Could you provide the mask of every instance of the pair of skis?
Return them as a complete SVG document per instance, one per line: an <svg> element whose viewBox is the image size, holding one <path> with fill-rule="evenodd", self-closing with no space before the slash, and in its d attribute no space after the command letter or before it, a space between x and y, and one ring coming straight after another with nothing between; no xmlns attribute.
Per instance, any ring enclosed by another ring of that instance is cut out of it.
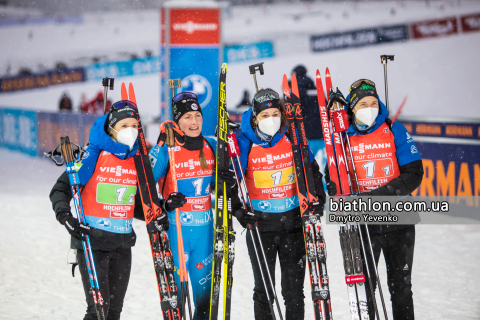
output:
<svg viewBox="0 0 480 320"><path fill-rule="evenodd" d="M225 62L222 66L219 79L219 96L217 126L216 176L214 236L214 241L212 271L211 303L209 319L214 320L218 319L218 312L220 300L220 295L222 264L224 265L224 280L223 319L230 320L232 287L233 283L233 265L235 253L234 249L235 243L235 234L232 223L231 192L224 181L219 177L219 168L229 168L228 145L228 117L226 99L226 85L227 65Z"/></svg>
<svg viewBox="0 0 480 320"><path fill-rule="evenodd" d="M350 177L355 177L355 181L358 191L358 183L354 161L351 151L349 137L345 133L345 142L342 134L348 130L349 126L348 116L344 107L333 98L338 91L332 88L332 81L328 67L325 73L326 89L330 99L326 100L319 69L316 73L316 81L318 101L327 158L327 163L331 180L337 185L337 195L343 195L354 194L354 184ZM348 223L339 225L339 234L344 266L350 312L352 320L370 320L369 314L373 310L368 310L366 290L362 259L362 250L366 262L366 253L362 233L358 224ZM373 301L376 314L379 319L378 310L376 306L373 290L372 291ZM372 250L368 229L366 229L371 252ZM371 279L369 275L370 288L372 288ZM345 154L348 147L349 155ZM367 272L369 276L368 264L367 263ZM351 163L347 163L350 159Z"/></svg>
<svg viewBox="0 0 480 320"><path fill-rule="evenodd" d="M297 75L293 74L291 83L292 89L292 94L290 91L287 76L283 76L283 89L285 108L289 126L295 168L296 182L300 208L304 230L307 262L309 267L309 273L314 310L315 320L329 320L333 319L330 299L329 280L326 265L326 247L322 229L321 218L323 214L323 209L318 201L313 180L313 175L307 139L305 129L296 76Z"/></svg>
<svg viewBox="0 0 480 320"><path fill-rule="evenodd" d="M161 304L162 313L165 320L181 320L181 313L178 304L178 292L174 274L174 264L169 239L166 232L162 227L155 224L156 217L167 214L161 209L151 166L149 159L147 146L145 137L139 114L137 108L138 138L139 148L137 153L134 158L137 174L137 178L147 230L151 247L152 255ZM121 90L121 98L137 105L133 85L129 83L129 90L128 94L124 83L122 83ZM165 219L169 219L165 215Z"/></svg>

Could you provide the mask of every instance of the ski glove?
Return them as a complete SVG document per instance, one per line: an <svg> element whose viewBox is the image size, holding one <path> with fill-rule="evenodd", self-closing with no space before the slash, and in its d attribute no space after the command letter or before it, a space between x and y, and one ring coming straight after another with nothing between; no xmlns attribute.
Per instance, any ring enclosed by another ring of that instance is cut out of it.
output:
<svg viewBox="0 0 480 320"><path fill-rule="evenodd" d="M327 184L327 191L329 196L333 196L337 194L337 188L336 183L332 181L328 181Z"/></svg>
<svg viewBox="0 0 480 320"><path fill-rule="evenodd" d="M168 123L172 127L175 139L175 144L178 145L183 146L185 143L185 135L184 133L179 127L176 123L170 120L168 120L160 124L160 133L159 137L157 141L157 144L161 146L166 142L167 136L167 125Z"/></svg>
<svg viewBox="0 0 480 320"><path fill-rule="evenodd" d="M244 228L246 228L248 224L252 224L256 223L259 219L259 218L256 214L249 211L243 208L238 208L240 209L235 210L234 215L242 226Z"/></svg>
<svg viewBox="0 0 480 320"><path fill-rule="evenodd" d="M165 232L169 230L169 222L168 215L165 213L167 212L163 212L158 216L157 216L154 222L155 226L159 232L165 231Z"/></svg>
<svg viewBox="0 0 480 320"><path fill-rule="evenodd" d="M220 180L225 181L227 185L231 188L235 186L236 182L235 174L232 169L231 171L229 168L219 168L218 171L218 176Z"/></svg>
<svg viewBox="0 0 480 320"><path fill-rule="evenodd" d="M70 234L72 236L78 239L83 241L84 239L84 235L90 235L91 233L91 228L86 224L79 223L77 219L72 216L67 219L66 220L64 224L67 230Z"/></svg>
<svg viewBox="0 0 480 320"><path fill-rule="evenodd" d="M163 205L166 212L170 212L175 210L176 209L181 207L188 202L187 201L187 200L183 194L179 192L174 192L169 195L169 197L164 201Z"/></svg>

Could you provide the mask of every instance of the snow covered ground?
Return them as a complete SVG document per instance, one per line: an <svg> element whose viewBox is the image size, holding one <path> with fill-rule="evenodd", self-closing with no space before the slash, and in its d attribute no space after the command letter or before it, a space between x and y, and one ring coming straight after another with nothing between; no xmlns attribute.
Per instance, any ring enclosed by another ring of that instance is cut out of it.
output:
<svg viewBox="0 0 480 320"><path fill-rule="evenodd" d="M6 150L0 149L0 224L0 319L82 319L86 305L79 275L72 279L70 267L66 265L69 247L69 234L55 219L48 196L51 188L64 169L55 166L47 159L33 158ZM478 266L480 259L480 225L423 225L417 227L417 234L412 278L416 319L453 319L472 320L480 318L480 288L474 284L480 281ZM134 226L139 240L133 250L133 264L130 282L126 297L122 319L160 319L160 309L150 250L143 221L135 221ZM235 221L237 234L233 292L232 319L253 319L253 277L245 241L246 233L241 231L241 226ZM346 288L336 225L327 224L325 228L328 257L328 270L330 278L333 316L337 319L349 319ZM310 284L305 280L306 319L313 319L313 311L310 296ZM380 264L380 274L387 301L388 297L384 263ZM387 304L390 313L392 308ZM281 278L277 271L277 279Z"/></svg>

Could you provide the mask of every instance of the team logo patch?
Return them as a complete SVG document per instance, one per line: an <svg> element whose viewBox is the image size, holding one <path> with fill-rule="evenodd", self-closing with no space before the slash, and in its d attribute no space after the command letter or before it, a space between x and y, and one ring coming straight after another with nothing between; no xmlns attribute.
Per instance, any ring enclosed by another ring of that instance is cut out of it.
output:
<svg viewBox="0 0 480 320"><path fill-rule="evenodd" d="M412 145L411 148L411 152L412 154L417 153L418 153L418 151L416 147L417 146Z"/></svg>
<svg viewBox="0 0 480 320"><path fill-rule="evenodd" d="M258 205L258 208L263 211L268 211L271 207L271 206L270 202L266 201L260 201Z"/></svg>
<svg viewBox="0 0 480 320"><path fill-rule="evenodd" d="M193 104L192 102L191 107L193 110L198 110L198 105L194 103Z"/></svg>
<svg viewBox="0 0 480 320"><path fill-rule="evenodd" d="M200 270L204 268L205 267L201 262L195 265L198 270Z"/></svg>
<svg viewBox="0 0 480 320"><path fill-rule="evenodd" d="M182 223L187 224L191 224L193 221L193 215L191 213L187 212L184 212L182 213L180 218L181 218Z"/></svg>
<svg viewBox="0 0 480 320"><path fill-rule="evenodd" d="M111 226L111 222L109 220L105 219L100 219L96 221L97 226L98 226L105 229L106 228L110 228Z"/></svg>
<svg viewBox="0 0 480 320"><path fill-rule="evenodd" d="M388 133L389 131L388 127L387 129L386 127L384 130L384 133Z"/></svg>

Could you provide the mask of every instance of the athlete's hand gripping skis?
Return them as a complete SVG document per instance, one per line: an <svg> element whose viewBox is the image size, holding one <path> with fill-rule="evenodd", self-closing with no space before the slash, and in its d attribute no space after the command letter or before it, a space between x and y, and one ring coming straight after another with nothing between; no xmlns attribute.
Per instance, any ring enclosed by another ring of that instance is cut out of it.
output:
<svg viewBox="0 0 480 320"><path fill-rule="evenodd" d="M308 146L303 120L302 109L299 96L295 73L292 77L292 96L290 96L290 91L286 74L283 78L283 89L286 111L291 137L292 148L295 166L296 181L304 231L307 259L308 264L314 309L315 319L333 319L331 307L328 277L326 266L326 251L321 222L321 215L323 215L323 208L317 199L313 182L311 177L313 176L312 171Z"/></svg>

